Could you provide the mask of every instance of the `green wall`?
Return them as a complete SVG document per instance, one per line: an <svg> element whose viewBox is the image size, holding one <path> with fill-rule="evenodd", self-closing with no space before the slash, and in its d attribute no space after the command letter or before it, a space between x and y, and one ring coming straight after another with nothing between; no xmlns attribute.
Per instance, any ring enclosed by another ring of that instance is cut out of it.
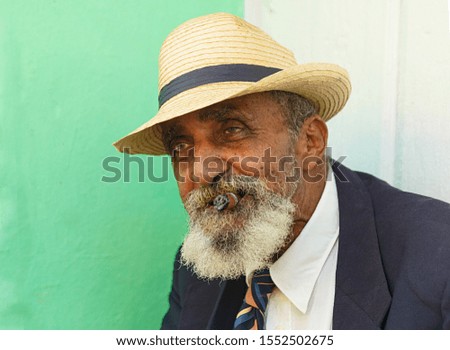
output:
<svg viewBox="0 0 450 350"><path fill-rule="evenodd" d="M160 45L165 37L173 28L187 19L208 13L223 11L243 15L243 0L230 1L192 0L169 1L133 0L69 0L14 1L0 0L0 329L154 329L159 327L161 318L167 307L173 257L186 229L186 219L173 179L165 183L139 182L136 162L129 182L104 183L101 176L111 176L102 167L102 161L108 156L120 156L110 144L145 121L157 111L157 59ZM161 164L160 156L153 163Z"/></svg>

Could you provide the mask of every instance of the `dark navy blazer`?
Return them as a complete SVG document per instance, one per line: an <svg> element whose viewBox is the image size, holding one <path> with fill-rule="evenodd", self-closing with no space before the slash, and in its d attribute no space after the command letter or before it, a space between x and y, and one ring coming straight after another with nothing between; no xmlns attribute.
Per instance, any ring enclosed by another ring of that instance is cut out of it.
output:
<svg viewBox="0 0 450 350"><path fill-rule="evenodd" d="M337 185L340 221L340 228L333 323L333 329L450 329L450 204L411 193L403 192L368 174L352 171L338 163L333 163L333 170ZM200 280L184 267L180 266L177 255L173 277L173 285L169 298L170 306L162 324L162 329L232 329L233 323L246 291L245 279L207 282Z"/></svg>

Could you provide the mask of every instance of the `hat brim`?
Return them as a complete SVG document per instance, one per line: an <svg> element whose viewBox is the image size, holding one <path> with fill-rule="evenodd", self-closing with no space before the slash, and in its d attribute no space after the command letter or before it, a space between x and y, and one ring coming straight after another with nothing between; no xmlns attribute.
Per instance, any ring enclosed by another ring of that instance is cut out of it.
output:
<svg viewBox="0 0 450 350"><path fill-rule="evenodd" d="M167 121L229 99L259 92L278 90L295 93L304 97L311 101L324 121L327 121L337 114L344 106L348 99L351 91L351 85L347 71L338 65L323 63L309 63L290 67L262 79L257 82L240 82L233 81L208 84L187 90L175 96L165 103L154 117L126 136L117 141L113 144L118 151L133 154L140 154L161 155L166 153L161 137L161 131L160 124Z"/></svg>

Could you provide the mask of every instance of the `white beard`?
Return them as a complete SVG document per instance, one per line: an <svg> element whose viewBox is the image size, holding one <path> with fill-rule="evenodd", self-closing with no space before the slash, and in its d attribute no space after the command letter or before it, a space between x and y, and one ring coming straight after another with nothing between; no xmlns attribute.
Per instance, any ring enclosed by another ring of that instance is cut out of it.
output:
<svg viewBox="0 0 450 350"><path fill-rule="evenodd" d="M200 278L209 279L235 279L256 270L260 270L270 266L276 253L280 251L290 241L295 207L289 197L285 198L266 189L257 188L257 193L237 210L227 210L219 212L212 208L189 210L189 203L187 208L190 215L189 232L184 241L181 251L181 262L186 266L192 269Z"/></svg>

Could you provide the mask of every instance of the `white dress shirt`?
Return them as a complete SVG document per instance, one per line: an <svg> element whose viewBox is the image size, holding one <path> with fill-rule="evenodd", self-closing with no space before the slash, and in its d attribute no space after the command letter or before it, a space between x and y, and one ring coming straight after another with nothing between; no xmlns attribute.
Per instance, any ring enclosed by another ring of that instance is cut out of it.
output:
<svg viewBox="0 0 450 350"><path fill-rule="evenodd" d="M313 214L301 233L287 250L270 268L271 276L276 286L270 297L266 312L266 329L307 329L328 330L332 329L332 324L335 290L335 281L337 262L339 227L339 213L337 192L334 175L329 168L331 175L326 183L322 196Z"/></svg>

